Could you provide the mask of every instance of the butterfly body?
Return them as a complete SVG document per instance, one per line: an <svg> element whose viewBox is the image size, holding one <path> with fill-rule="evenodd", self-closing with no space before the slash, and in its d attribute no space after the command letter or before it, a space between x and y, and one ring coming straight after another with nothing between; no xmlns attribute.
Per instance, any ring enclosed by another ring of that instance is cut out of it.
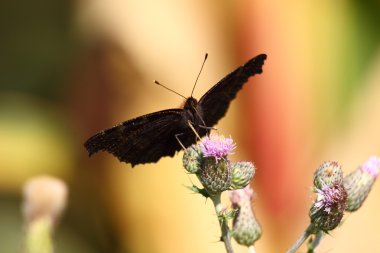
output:
<svg viewBox="0 0 380 253"><path fill-rule="evenodd" d="M201 106L195 98L192 97L188 97L183 107L182 116L182 124L186 129L188 126L189 121L193 126L194 126L195 130L199 130L199 127L204 126L202 127L206 127L204 122L203 119L204 115L203 114L203 110Z"/></svg>
<svg viewBox="0 0 380 253"><path fill-rule="evenodd" d="M197 142L194 131L190 128L189 124L191 124L200 137L206 135L207 129L215 125L226 113L230 103L236 96L237 93L247 81L250 76L262 73L262 66L267 56L262 54L253 58L232 72L220 81L201 97L199 101L192 97L187 98L182 109L168 109L141 116L121 123L115 126L100 132L88 139L84 145L90 156L95 153L101 150L106 151L112 154L122 162L131 163L132 165L156 162L162 157L167 156L172 156L182 148L178 141L179 140L183 146L187 147Z"/></svg>

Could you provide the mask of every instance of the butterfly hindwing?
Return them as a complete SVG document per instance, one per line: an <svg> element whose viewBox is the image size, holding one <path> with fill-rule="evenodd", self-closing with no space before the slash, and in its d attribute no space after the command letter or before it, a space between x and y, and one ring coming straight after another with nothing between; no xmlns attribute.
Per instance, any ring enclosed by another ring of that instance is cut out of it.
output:
<svg viewBox="0 0 380 253"><path fill-rule="evenodd" d="M237 93L242 87L244 83L248 82L249 77L262 73L262 67L266 58L266 54L260 54L252 59L229 74L221 80L202 96L199 103L203 111L204 119L207 126L212 127L224 116L228 109L230 102L235 98Z"/></svg>
<svg viewBox="0 0 380 253"><path fill-rule="evenodd" d="M180 134L183 128L182 115L182 109L169 109L141 116L121 123L113 127L98 133L86 141L85 146L90 156L100 150L109 152L115 156L121 161L134 165L142 163L157 162L162 156L172 156L182 148L175 137L176 134Z"/></svg>

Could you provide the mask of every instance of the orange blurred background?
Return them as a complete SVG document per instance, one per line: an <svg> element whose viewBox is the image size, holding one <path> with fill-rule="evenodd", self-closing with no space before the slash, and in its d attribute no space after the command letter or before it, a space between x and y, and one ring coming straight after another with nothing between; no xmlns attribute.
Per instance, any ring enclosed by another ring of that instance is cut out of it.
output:
<svg viewBox="0 0 380 253"><path fill-rule="evenodd" d="M324 160L338 160L347 174L373 155L380 155L380 29L380 3L376 1L226 1L139 1L101 0L55 1L40 0L28 1L17 0L0 2L0 252L14 252L20 249L23 235L22 215L20 210L22 184L33 175L46 174L58 176L68 183L70 192L69 205L55 234L56 252L130 252L134 253L209 252L224 252L224 245L218 242L220 234L212 203L182 187L197 179L188 176L182 168L181 153L173 158L163 158L157 164L139 165L132 169L109 154L101 153L89 159L83 145L84 141L96 132L120 122L146 113L181 106L183 99L152 83L156 79L185 96L189 96L205 52L210 54L193 96L198 99L213 85L232 70L259 53L268 54L263 75L253 77L233 102L226 116L217 127L220 133L233 137L238 146L233 160L253 160L257 168L253 183L256 194L254 209L263 229L263 236L256 244L256 252L285 252L309 224L308 211L313 200L312 179L314 171ZM377 183L364 205L358 212L345 216L343 225L324 238L318 250L322 252L380 252L380 247L376 242L380 225L380 189ZM245 248L234 244L236 252L246 252Z"/></svg>

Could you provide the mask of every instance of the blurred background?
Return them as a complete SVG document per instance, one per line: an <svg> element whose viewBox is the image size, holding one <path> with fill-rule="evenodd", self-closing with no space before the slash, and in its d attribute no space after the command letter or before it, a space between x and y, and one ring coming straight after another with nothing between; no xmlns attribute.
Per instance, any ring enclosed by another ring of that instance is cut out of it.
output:
<svg viewBox="0 0 380 253"><path fill-rule="evenodd" d="M156 79L185 96L189 96L205 53L209 56L193 96L197 99L224 76L257 54L264 53L268 55L263 74L250 79L217 127L220 133L234 138L238 146L232 160L252 160L258 168L252 184L256 193L254 208L263 229L263 236L256 244L257 252L285 252L309 224L308 210L314 198L311 190L313 172L324 160L338 160L347 174L373 155L380 155L380 1L267 1L245 0L235 1L111 0L0 1L0 252L20 252L23 236L23 222L21 212L21 191L23 183L34 175L47 174L62 178L69 186L69 203L55 234L56 252L89 253L112 252L119 253L224 252L224 245L218 242L220 234L212 203L182 187L197 179L190 178L182 168L181 153L173 158L163 158L157 164L140 165L132 168L106 153L99 153L89 159L83 145L84 141L96 132L133 117L159 110L179 107L184 99L154 84L151 80ZM319 252L380 252L378 236L380 205L380 187L378 182L363 207L357 212L345 216L343 225L322 241ZM237 252L246 252L245 248L235 245Z"/></svg>

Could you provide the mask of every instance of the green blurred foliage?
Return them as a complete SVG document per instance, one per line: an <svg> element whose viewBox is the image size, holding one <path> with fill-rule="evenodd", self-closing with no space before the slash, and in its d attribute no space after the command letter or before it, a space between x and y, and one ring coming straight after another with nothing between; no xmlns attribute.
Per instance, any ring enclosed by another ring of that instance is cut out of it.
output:
<svg viewBox="0 0 380 253"><path fill-rule="evenodd" d="M341 113L350 109L349 105L358 90L363 88L363 79L376 54L375 54L379 47L380 41L380 2L375 0L357 1L353 0L349 5L347 16L348 23L344 27L346 31L343 40L344 44L341 45L341 55L342 59L338 60L343 64L340 66L336 66L335 70L338 72L340 82L336 84L341 93L340 101L341 101L339 112Z"/></svg>
<svg viewBox="0 0 380 253"><path fill-rule="evenodd" d="M38 96L42 96L46 98L53 99L60 96L60 87L63 83L71 59L73 55L73 48L75 44L75 40L73 36L72 16L73 11L72 1L58 0L53 1L45 0L21 0L9 1L0 1L0 90L9 90L33 94Z"/></svg>

